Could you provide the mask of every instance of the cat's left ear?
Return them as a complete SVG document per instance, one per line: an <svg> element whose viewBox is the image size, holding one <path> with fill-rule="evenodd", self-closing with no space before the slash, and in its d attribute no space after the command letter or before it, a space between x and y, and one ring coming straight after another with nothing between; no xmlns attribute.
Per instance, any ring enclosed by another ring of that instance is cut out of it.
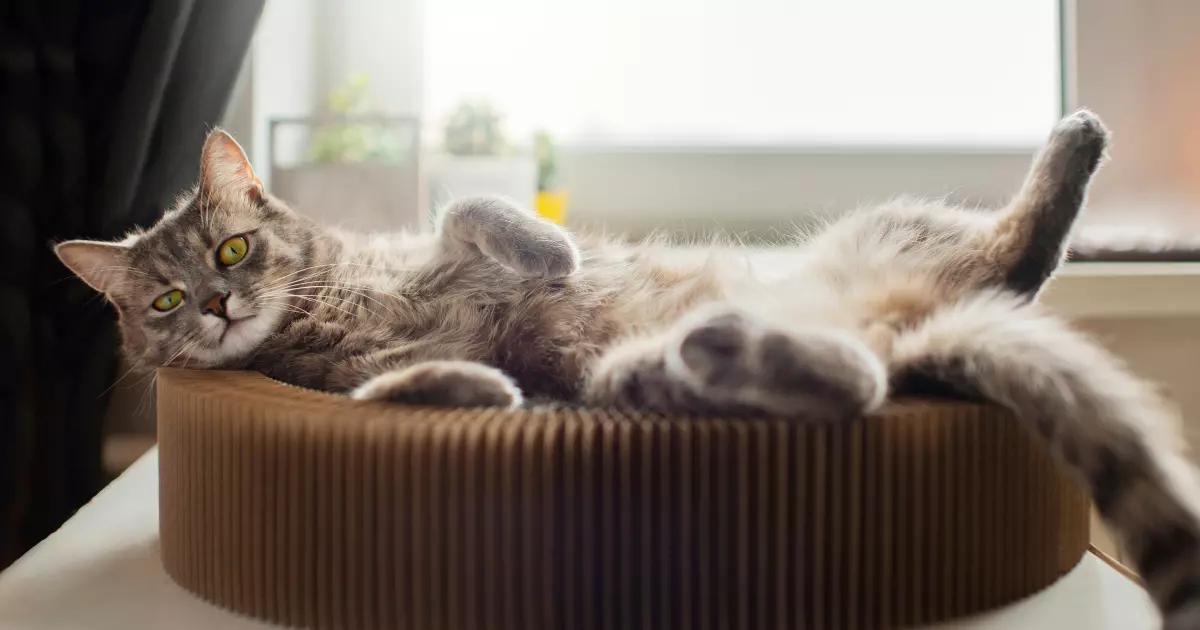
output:
<svg viewBox="0 0 1200 630"><path fill-rule="evenodd" d="M200 187L208 194L218 197L236 195L245 195L255 202L260 201L265 193L262 182L255 173L245 153L233 137L221 129L215 129L208 135L202 150L200 177Z"/></svg>

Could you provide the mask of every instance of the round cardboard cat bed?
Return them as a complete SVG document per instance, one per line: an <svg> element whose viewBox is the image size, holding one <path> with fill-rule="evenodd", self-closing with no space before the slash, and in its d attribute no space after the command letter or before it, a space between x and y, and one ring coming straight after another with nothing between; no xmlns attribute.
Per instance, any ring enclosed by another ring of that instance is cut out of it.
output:
<svg viewBox="0 0 1200 630"><path fill-rule="evenodd" d="M994 408L957 402L898 401L875 416L838 426L762 420L668 418L601 411L448 410L371 404L283 385L256 374L163 370L157 376L162 560L171 578L196 595L241 613L289 625L313 628L509 629L886 628L930 623L1007 604L1048 586L1075 565L1088 546L1089 516L1086 495L1005 413Z"/></svg>

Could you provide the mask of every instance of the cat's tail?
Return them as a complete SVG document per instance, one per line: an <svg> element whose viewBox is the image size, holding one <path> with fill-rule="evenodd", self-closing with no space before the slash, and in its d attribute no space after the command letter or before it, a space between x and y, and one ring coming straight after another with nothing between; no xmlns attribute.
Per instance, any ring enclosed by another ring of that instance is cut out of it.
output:
<svg viewBox="0 0 1200 630"><path fill-rule="evenodd" d="M1041 313L1019 296L999 292L975 297L935 313L923 325L895 340L893 373L900 391L913 379L932 379L965 393L1008 407L1089 489L1100 515L1125 546L1163 616L1166 630L1200 629L1200 485L1196 471L1179 450L1176 415L1149 385L1131 375L1115 357L1059 320Z"/></svg>
<svg viewBox="0 0 1200 630"><path fill-rule="evenodd" d="M1080 110L1059 122L1035 160L1021 190L1010 204L1002 210L988 239L988 257L1005 272L1004 284L1008 289L1025 296L1035 295L1058 267L1065 255L1070 230L1083 206L1088 185L1101 162L1108 143L1108 132L1098 117L1086 110Z"/></svg>

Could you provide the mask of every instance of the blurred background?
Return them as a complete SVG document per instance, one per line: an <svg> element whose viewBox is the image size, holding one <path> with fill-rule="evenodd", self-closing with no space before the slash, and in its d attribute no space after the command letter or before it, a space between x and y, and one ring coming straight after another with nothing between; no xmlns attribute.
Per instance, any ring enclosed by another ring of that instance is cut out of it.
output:
<svg viewBox="0 0 1200 630"><path fill-rule="evenodd" d="M1185 0L1064 2L1057 0L914 0L898 3L881 0L648 0L514 0L498 4L481 0L294 0L266 5L228 121L259 165L271 164L274 191L316 214L331 205L294 184L293 167L317 170L311 162L365 162L403 158L394 150L419 134L415 203L423 211L451 197L487 189L536 206L538 138L555 150L540 166L542 191L563 193L546 205L563 211L572 225L603 225L632 235L663 229L686 234L722 229L768 239L778 227L905 193L987 205L1003 202L1019 182L1037 145L1063 111L1084 105L1097 109L1116 130L1121 164L1108 171L1089 217L1106 225L1192 224L1200 160L1189 150L1200 133L1183 120L1200 102L1187 66L1196 11ZM347 115L393 117L367 128L330 128L318 121ZM345 210L339 220L376 226L369 218ZM325 187L326 193L345 199L345 186ZM401 215L391 214L377 223L389 229ZM399 204L374 204L374 213ZM1141 209L1130 220L1132 198Z"/></svg>
<svg viewBox="0 0 1200 630"><path fill-rule="evenodd" d="M330 206L318 193L343 197L345 186L315 186L313 177L350 177L346 162L408 161L423 189L413 199L424 210L454 196L487 190L536 206L538 156L542 157L542 192L560 192L559 209L575 225L602 224L621 232L735 230L757 238L806 216L908 191L990 204L1011 192L1032 152L1064 108L1061 12L1057 2L1034 0L995 2L849 0L845 2L773 0L612 0L516 0L499 4L482 0L362 0L345 4L324 0L267 4L244 74L243 86L228 120L259 164L272 164L270 186L282 196L315 213ZM400 217L394 204L368 204L379 217L341 210L339 221L388 228ZM320 121L345 115L394 117L356 128L332 127ZM421 164L396 149L408 145L415 126ZM551 159L538 150L538 140L554 149ZM380 187L397 179L379 172Z"/></svg>
<svg viewBox="0 0 1200 630"><path fill-rule="evenodd" d="M46 243L70 237L115 238L134 225L148 225L196 175L199 148L208 129L223 125L242 143L268 187L300 211L326 222L364 230L430 229L431 211L456 196L501 193L573 228L602 228L636 237L660 230L685 241L717 230L762 247L775 244L796 227L904 193L984 206L1002 204L1017 189L1038 146L1061 114L1082 105L1096 110L1114 131L1113 161L1102 171L1074 249L1078 258L1047 297L1052 308L1078 319L1145 375L1163 383L1191 417L1200 411L1200 395L1190 376L1200 359L1200 210L1200 126L1192 119L1200 109L1199 4L1188 0L541 0L132 0L122 3L10 1L0 9L0 214L13 263L3 268L0 361L0 567L38 540L154 442L152 381L119 377L111 312L53 260Z"/></svg>

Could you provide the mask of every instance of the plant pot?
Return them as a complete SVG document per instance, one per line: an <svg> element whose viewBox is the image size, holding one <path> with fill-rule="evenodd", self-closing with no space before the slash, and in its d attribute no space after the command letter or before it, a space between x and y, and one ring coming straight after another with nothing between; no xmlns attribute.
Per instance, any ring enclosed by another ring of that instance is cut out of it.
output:
<svg viewBox="0 0 1200 630"><path fill-rule="evenodd" d="M533 157L519 156L503 156L499 157L477 156L463 157L440 155L430 159L427 174L431 208L436 210L456 199L474 196L502 196L526 208L534 208L537 192L537 166Z"/></svg>
<svg viewBox="0 0 1200 630"><path fill-rule="evenodd" d="M538 215L560 225L564 225L567 207L568 196L566 191L562 190L553 190L551 191L542 191L537 194L535 209Z"/></svg>

